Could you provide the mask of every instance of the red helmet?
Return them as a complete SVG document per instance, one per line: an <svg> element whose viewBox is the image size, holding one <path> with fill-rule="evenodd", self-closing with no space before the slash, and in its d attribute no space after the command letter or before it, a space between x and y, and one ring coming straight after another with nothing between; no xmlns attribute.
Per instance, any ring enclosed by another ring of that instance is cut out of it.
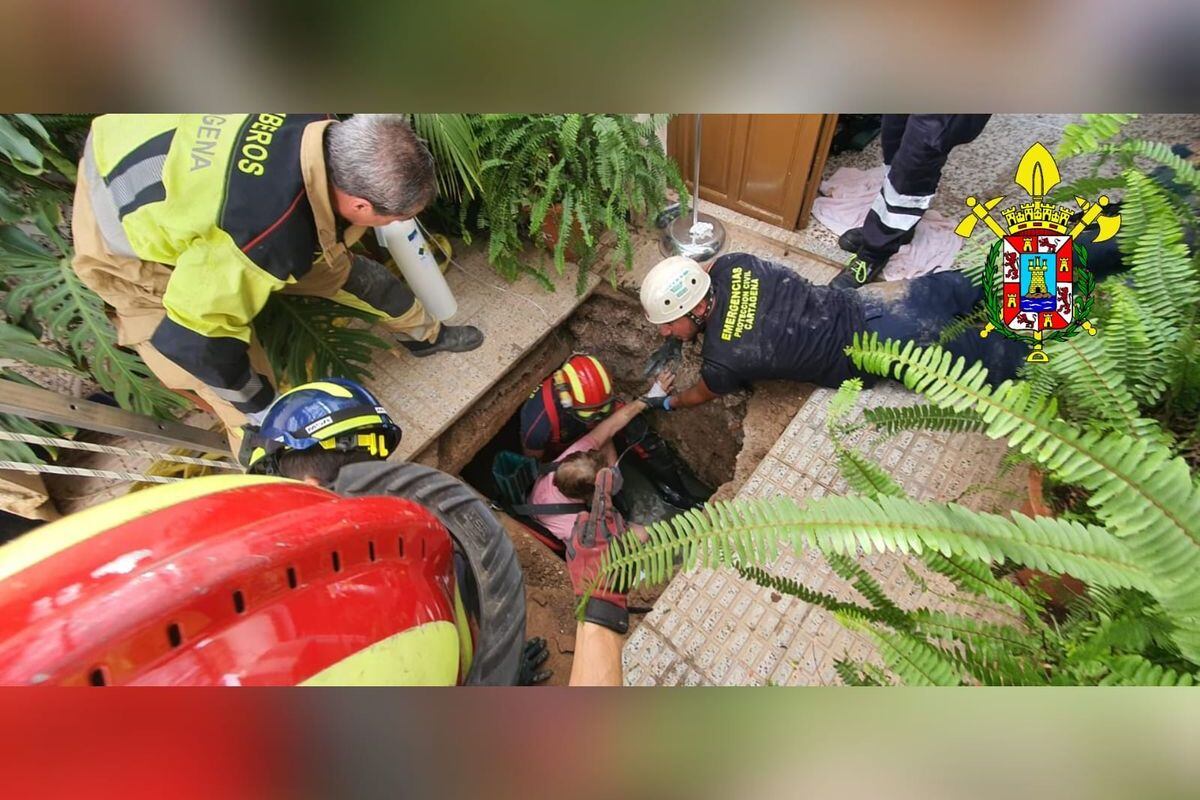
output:
<svg viewBox="0 0 1200 800"><path fill-rule="evenodd" d="M610 408L614 398L612 380L606 368L595 356L578 354L571 357L552 377L557 400L562 407L577 415L585 418L604 413Z"/></svg>

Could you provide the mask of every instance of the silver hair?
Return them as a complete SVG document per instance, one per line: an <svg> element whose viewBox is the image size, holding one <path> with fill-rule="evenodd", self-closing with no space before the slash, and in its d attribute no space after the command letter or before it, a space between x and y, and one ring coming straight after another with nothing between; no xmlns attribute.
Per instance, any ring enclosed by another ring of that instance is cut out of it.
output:
<svg viewBox="0 0 1200 800"><path fill-rule="evenodd" d="M437 194L433 158L429 150L416 135L403 115L359 114L329 126L325 140L326 163L331 183L342 191L370 202L379 214L398 215L420 210Z"/></svg>

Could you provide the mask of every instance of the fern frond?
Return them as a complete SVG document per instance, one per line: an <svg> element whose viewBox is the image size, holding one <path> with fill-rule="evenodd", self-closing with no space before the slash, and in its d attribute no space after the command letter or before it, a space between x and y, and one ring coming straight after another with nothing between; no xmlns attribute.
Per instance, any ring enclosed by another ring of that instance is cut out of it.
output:
<svg viewBox="0 0 1200 800"><path fill-rule="evenodd" d="M1137 435L1161 438L1161 429L1156 422L1140 416L1138 404L1128 388L1128 383L1121 364L1111 357L1108 342L1111 336L1102 329L1097 335L1073 337L1057 344L1054 358L1048 362L1029 365L1028 376L1034 387L1049 378L1062 402L1060 406L1071 419L1081 422L1099 422L1117 430L1125 430ZM1124 333L1115 330L1114 335L1120 337Z"/></svg>
<svg viewBox="0 0 1200 800"><path fill-rule="evenodd" d="M1017 611L1023 616L1028 624L1040 625L1041 605L1028 592L1013 582L997 578L993 575L989 563L982 562L936 552L925 552L921 557L923 562L936 572L948 578L960 589Z"/></svg>
<svg viewBox="0 0 1200 800"><path fill-rule="evenodd" d="M1167 167L1173 171L1176 182L1185 185L1193 192L1200 192L1200 173L1191 162L1174 153L1169 145L1159 142L1154 142L1139 140L1131 140L1120 144L1121 149L1133 155L1154 161Z"/></svg>
<svg viewBox="0 0 1200 800"><path fill-rule="evenodd" d="M977 365L969 368L937 347L919 348L911 343L881 342L875 334L857 340L846 350L857 367L880 375L894 375L911 389L923 393L936 405L959 410L973 409L987 422L986 435L1007 440L1010 446L1034 459L1058 480L1078 485L1091 492L1088 503L1113 534L1125 542L1143 574L1155 576L1150 591L1176 615L1181 628L1176 638L1186 656L1200 661L1200 491L1193 483L1187 464L1162 445L1116 433L1082 432L1054 416L1054 404L1032 398L1027 385L1008 381L995 388L986 387L986 371ZM1047 570L1077 575L1070 568Z"/></svg>
<svg viewBox="0 0 1200 800"><path fill-rule="evenodd" d="M890 685L890 682L886 683L878 679L855 662L848 659L837 659L834 663L834 667L839 677L846 686L873 686Z"/></svg>
<svg viewBox="0 0 1200 800"><path fill-rule="evenodd" d="M837 451L838 465L841 474L853 490L859 494L872 498L884 495L900 497L905 496L905 492L883 468L865 456L853 450L838 446Z"/></svg>
<svg viewBox="0 0 1200 800"><path fill-rule="evenodd" d="M874 609L851 602L844 601L828 593L817 591L789 578L773 575L759 566L746 566L738 564L735 568L741 577L786 596L796 597L805 602L823 608L831 613L850 612L861 614L864 618L879 622L887 622L884 616L877 613Z"/></svg>
<svg viewBox="0 0 1200 800"><path fill-rule="evenodd" d="M865 568L854 559L837 553L827 554L826 559L836 574L851 584L869 603L873 615L893 629L904 630L911 628L908 612L902 609L888 596L879 583Z"/></svg>
<svg viewBox="0 0 1200 800"><path fill-rule="evenodd" d="M635 578L645 574L647 583L660 584L673 575L675 556L682 556L683 568L770 564L783 548L815 547L828 554L891 550L916 554L930 550L988 562L1009 560L1053 573L1065 572L1100 585L1148 588L1154 579L1130 557L1125 544L1101 529L1048 517L1001 516L975 512L958 505L924 502L885 496L875 498L829 496L800 505L790 498L712 503L701 510L691 510L647 527L650 537L645 543L630 535L613 542L602 561L601 575L627 587L635 585Z"/></svg>
<svg viewBox="0 0 1200 800"><path fill-rule="evenodd" d="M941 650L909 634L890 632L870 625L867 620L850 612L837 614L837 619L848 629L860 631L872 639L888 667L907 686L956 686L962 684L962 675L954 660Z"/></svg>
<svg viewBox="0 0 1200 800"><path fill-rule="evenodd" d="M961 411L930 405L917 405L911 406L870 408L864 410L864 418L887 435L893 435L901 430L918 429L959 433L981 430L984 426L983 420L974 412L970 410Z"/></svg>
<svg viewBox="0 0 1200 800"><path fill-rule="evenodd" d="M860 396L863 386L861 379L848 379L842 383L828 404L826 415L826 427L832 430L853 407Z"/></svg>
<svg viewBox="0 0 1200 800"><path fill-rule="evenodd" d="M1136 114L1083 114L1081 123L1068 124L1065 128L1055 158L1064 159L1098 151L1105 141L1117 135L1126 124L1137 116Z"/></svg>
<svg viewBox="0 0 1200 800"><path fill-rule="evenodd" d="M980 329L988 320L988 310L981 305L970 312L953 320L943 327L937 340L938 344L945 345L953 341L969 330Z"/></svg>
<svg viewBox="0 0 1200 800"><path fill-rule="evenodd" d="M1071 202L1075 197L1093 198L1117 189L1126 189L1125 177L1121 175L1113 176L1086 176L1056 187L1047 198L1052 202L1057 203Z"/></svg>
<svg viewBox="0 0 1200 800"><path fill-rule="evenodd" d="M1114 658L1107 662L1111 672L1099 682L1102 686L1178 686L1183 687L1195 685L1200 677L1189 673L1180 673L1153 663L1139 655L1122 655Z"/></svg>

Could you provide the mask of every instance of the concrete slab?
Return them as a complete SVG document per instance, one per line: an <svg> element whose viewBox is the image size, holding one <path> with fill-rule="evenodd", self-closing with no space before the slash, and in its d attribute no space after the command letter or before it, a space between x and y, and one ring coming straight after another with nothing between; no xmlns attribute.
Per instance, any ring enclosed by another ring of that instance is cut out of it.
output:
<svg viewBox="0 0 1200 800"><path fill-rule="evenodd" d="M567 318L600 281L599 275L589 275L584 295L577 295L575 266L569 265L565 275L553 278L554 292L527 276L510 285L497 275L487 262L482 244L459 248L446 277L458 302L458 311L449 323L475 325L485 332L485 342L478 350L461 354L442 354L418 359L402 348L377 353L372 363L373 376L366 382L404 428L404 438L394 458L408 459L428 445L502 377L526 353Z"/></svg>
<svg viewBox="0 0 1200 800"><path fill-rule="evenodd" d="M858 659L877 657L869 640L844 628L823 609L745 581L732 570L700 570L676 576L623 650L626 682L631 685L668 685L678 682L681 671L692 684L745 684L824 685L838 682L834 662L848 655ZM857 448L885 466L913 498L956 502L979 510L1000 511L1017 507L1023 499L1024 470L999 475L1006 445L979 435L906 431L888 439L871 430L858 433ZM745 498L793 497L800 501L850 492L835 463L832 443L824 427L831 390L817 388L736 497ZM859 558L900 607L952 608L956 606L950 583L925 569L918 560L887 553L870 553ZM767 571L845 599L859 599L855 590L834 573L819 551L784 552ZM852 419L865 407L916 404L920 399L897 384L885 383L864 392ZM910 568L928 584L925 590L909 576Z"/></svg>

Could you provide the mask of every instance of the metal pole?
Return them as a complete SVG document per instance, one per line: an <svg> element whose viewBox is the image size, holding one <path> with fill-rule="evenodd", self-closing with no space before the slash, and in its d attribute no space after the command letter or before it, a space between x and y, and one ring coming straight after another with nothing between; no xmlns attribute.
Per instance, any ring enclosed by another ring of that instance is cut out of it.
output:
<svg viewBox="0 0 1200 800"><path fill-rule="evenodd" d="M101 404L62 396L47 390L6 381L0 399L0 412L53 423L83 428L126 437L225 455L233 455L226 437L221 434L176 422L160 420Z"/></svg>
<svg viewBox="0 0 1200 800"><path fill-rule="evenodd" d="M701 133L701 128L702 114L695 114L694 153L694 171L693 194L693 227L698 223L699 219L700 175Z"/></svg>

